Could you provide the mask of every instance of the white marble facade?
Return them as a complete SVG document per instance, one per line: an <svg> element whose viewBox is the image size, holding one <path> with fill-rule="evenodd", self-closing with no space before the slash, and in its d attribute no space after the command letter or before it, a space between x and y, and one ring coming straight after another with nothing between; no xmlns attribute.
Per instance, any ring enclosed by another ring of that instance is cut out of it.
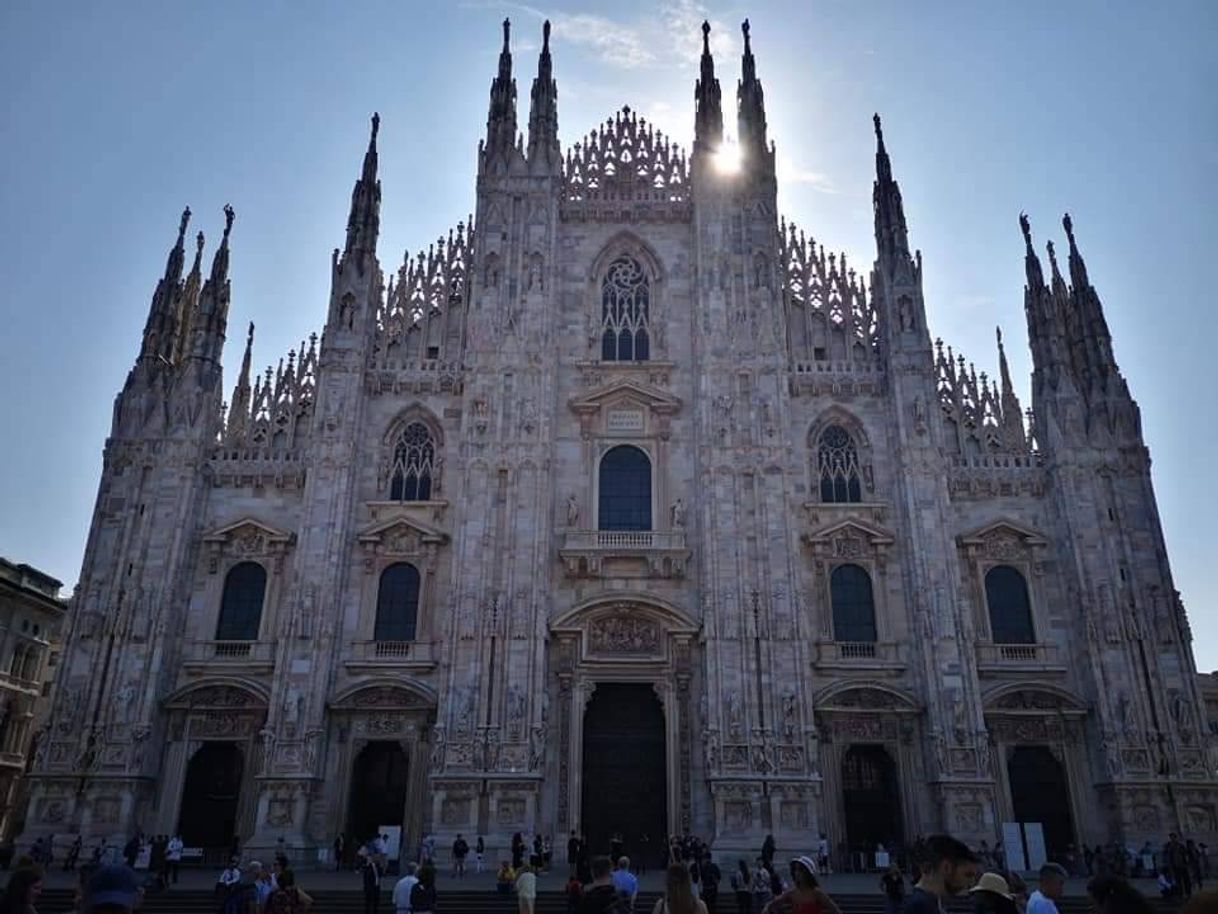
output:
<svg viewBox="0 0 1218 914"><path fill-rule="evenodd" d="M922 260L908 245L901 199L877 123L876 262L867 277L780 218L760 84L747 43L737 101L742 168L720 169L721 97L709 52L697 84L695 148L680 151L627 108L577 145L560 147L548 40L540 57L522 140L506 38L479 157L476 215L387 275L376 254L380 198L375 130L354 195L345 246L335 253L325 329L251 384L249 352L226 410L218 365L228 320L231 211L209 276L185 266L185 219L153 301L139 357L117 402L47 743L32 778L27 834L173 832L190 801L190 759L223 743L238 757L234 828L247 848L326 848L350 819L357 759L369 744L397 746L405 840L482 833L493 847L532 827L562 835L584 823L584 708L602 683L648 683L662 702L667 830L698 832L724 852L774 833L780 846L807 848L818 833L851 841L846 804L859 757L887 760L903 838L941 828L991 843L1018 812L1009 768L1023 746L1046 754L1059 773L1073 842L1160 837L1171 827L1218 841L1218 771L1183 610L1172 583L1136 407L1115 364L1100 304L1070 233L1067 277L1052 259L1047 281L1025 225L1034 418L1023 414L1002 358L995 383L931 339L922 292ZM612 498L599 494L602 458L624 444L645 454L651 522L605 531ZM223 636L220 609L233 567L252 561L266 577L261 611L245 634ZM378 592L386 569L407 562L417 573L417 625L403 637L378 627ZM996 633L986 583L996 565L1015 571L1028 590L1027 638ZM845 564L870 580L875 618L845 635L832 607L831 582ZM608 294L636 304L606 309Z"/></svg>

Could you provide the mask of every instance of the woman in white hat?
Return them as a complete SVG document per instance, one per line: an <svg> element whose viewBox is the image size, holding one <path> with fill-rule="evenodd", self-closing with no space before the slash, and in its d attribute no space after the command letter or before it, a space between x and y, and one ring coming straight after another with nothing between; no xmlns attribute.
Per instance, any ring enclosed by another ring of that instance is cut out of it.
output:
<svg viewBox="0 0 1218 914"><path fill-rule="evenodd" d="M816 865L809 856L801 856L793 859L790 864L790 870L793 886L769 903L765 908L763 914L841 914L840 910L828 894L820 888L816 875Z"/></svg>
<svg viewBox="0 0 1218 914"><path fill-rule="evenodd" d="M997 873L987 872L981 875L977 882L969 891L973 898L976 914L1017 914L1018 909L1006 879Z"/></svg>

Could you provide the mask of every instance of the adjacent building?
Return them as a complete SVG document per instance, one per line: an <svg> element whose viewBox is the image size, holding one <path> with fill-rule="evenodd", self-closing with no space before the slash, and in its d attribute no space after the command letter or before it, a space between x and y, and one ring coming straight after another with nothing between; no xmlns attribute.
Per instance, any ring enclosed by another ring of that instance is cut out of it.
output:
<svg viewBox="0 0 1218 914"><path fill-rule="evenodd" d="M320 330L263 374L252 373L253 325L227 407L220 369L230 313L231 208L208 272L201 233L188 256L187 210L154 293L137 359L117 399L53 717L35 767L26 836L77 830L91 837L180 831L190 846L224 850L234 838L258 854L284 841L302 855L398 825L409 849L427 832L444 848L459 831L504 847L514 831L585 832L600 847L618 830L632 849L678 831L701 834L720 852L756 847L771 832L780 846L805 848L823 831L836 848L873 848L939 829L994 843L1004 822L1041 822L1051 852L1117 838L1140 844L1174 829L1218 843L1218 758L1159 521L1138 408L1118 367L1099 296L1067 216L1062 259L1021 218L1032 402L1024 412L999 339L991 377L933 337L923 286L924 261L914 249L879 117L875 118L875 263L851 265L777 211L774 148L747 24L735 108L740 163L723 155L723 100L705 29L691 150L680 149L627 107L577 143L561 144L548 25L521 125L507 23L476 173L476 213L390 271L380 263L377 118L354 192Z"/></svg>

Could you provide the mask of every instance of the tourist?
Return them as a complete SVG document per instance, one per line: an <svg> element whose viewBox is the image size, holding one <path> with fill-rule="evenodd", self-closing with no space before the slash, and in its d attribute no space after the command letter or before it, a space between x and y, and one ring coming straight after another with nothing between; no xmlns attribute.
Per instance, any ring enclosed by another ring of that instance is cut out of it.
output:
<svg viewBox="0 0 1218 914"><path fill-rule="evenodd" d="M745 860L740 858L736 869L732 871L729 881L732 889L738 914L752 914L752 907L753 901L751 893L751 887L752 877Z"/></svg>
<svg viewBox="0 0 1218 914"><path fill-rule="evenodd" d="M891 863L880 878L880 886L885 898L885 914L900 914L906 893L905 878L899 867Z"/></svg>
<svg viewBox="0 0 1218 914"><path fill-rule="evenodd" d="M625 910L632 911L638 894L639 885L637 877L630 871L630 858L623 856L618 859L616 867L612 874L612 882L619 896L625 903Z"/></svg>
<svg viewBox="0 0 1218 914"><path fill-rule="evenodd" d="M537 892L537 878L533 867L525 866L516 874L515 887L518 903L519 914L534 914Z"/></svg>
<svg viewBox="0 0 1218 914"><path fill-rule="evenodd" d="M128 867L134 868L136 860L139 855L142 844L142 835L138 832L130 838L124 847L123 853ZM48 855L47 861L49 864L50 858Z"/></svg>
<svg viewBox="0 0 1218 914"><path fill-rule="evenodd" d="M580 842L576 831L573 829L567 843L567 863L570 873L575 873L579 859L580 853Z"/></svg>
<svg viewBox="0 0 1218 914"><path fill-rule="evenodd" d="M764 862L759 856L756 861L756 865L752 875L750 889L753 910L759 914L773 897L771 875Z"/></svg>
<svg viewBox="0 0 1218 914"><path fill-rule="evenodd" d="M832 873L832 869L830 857L830 845L826 835L822 832L819 837L818 846L818 858L817 860L821 873Z"/></svg>
<svg viewBox="0 0 1218 914"><path fill-rule="evenodd" d="M462 834L458 833L452 845L452 873L455 878L464 878L465 874L465 861L470 849L468 843L464 838Z"/></svg>
<svg viewBox="0 0 1218 914"><path fill-rule="evenodd" d="M483 836L478 835L476 839L475 850L475 865L476 873L480 874L483 870L485 850L485 844Z"/></svg>
<svg viewBox="0 0 1218 914"><path fill-rule="evenodd" d="M80 910L85 914L132 914L139 905L141 893L135 872L127 867L118 864L99 868L91 874L85 887L83 904Z"/></svg>
<svg viewBox="0 0 1218 914"><path fill-rule="evenodd" d="M840 914L840 909L827 893L820 887L815 872L815 862L808 856L799 856L790 862L790 873L793 885L790 889L775 897L767 906L763 913L776 912L790 912L790 914Z"/></svg>
<svg viewBox="0 0 1218 914"><path fill-rule="evenodd" d="M184 848L184 844L180 836L176 834L171 837L166 846L167 880L173 884L178 883L180 866Z"/></svg>
<svg viewBox="0 0 1218 914"><path fill-rule="evenodd" d="M1203 886L1202 864L1199 850L1193 839L1189 838L1185 842L1187 861L1192 886L1199 891Z"/></svg>
<svg viewBox="0 0 1218 914"><path fill-rule="evenodd" d="M579 835L579 848L576 868L578 877L581 883L585 885L592 883L594 878L592 866L592 857L586 834Z"/></svg>
<svg viewBox="0 0 1218 914"><path fill-rule="evenodd" d="M776 849L775 841L772 834L767 834L763 842L761 850L761 859L767 870L772 869L772 864Z"/></svg>
<svg viewBox="0 0 1218 914"><path fill-rule="evenodd" d="M251 910L256 913L264 910L267 902L275 887L275 883L269 870L257 861L251 861L248 868L252 882L252 889Z"/></svg>
<svg viewBox="0 0 1218 914"><path fill-rule="evenodd" d="M716 914L720 882L722 877L721 871L708 852L703 849L699 871L701 886L701 898L704 902L710 914Z"/></svg>
<svg viewBox="0 0 1218 914"><path fill-rule="evenodd" d="M83 837L78 833L65 857L62 869L65 872L73 871L77 866L83 847Z"/></svg>
<svg viewBox="0 0 1218 914"><path fill-rule="evenodd" d="M1023 914L1026 910L1028 899L1028 892L1027 885L1021 875L1015 872L1006 872L1002 874L1007 883L1009 890L1013 897L1018 913Z"/></svg>
<svg viewBox="0 0 1218 914"><path fill-rule="evenodd" d="M614 832L611 838L610 845L610 860L618 860L623 856L625 851L623 838L620 832Z"/></svg>
<svg viewBox="0 0 1218 914"><path fill-rule="evenodd" d="M381 868L378 853L366 857L361 870L365 914L379 914Z"/></svg>
<svg viewBox="0 0 1218 914"><path fill-rule="evenodd" d="M613 867L611 860L606 856L597 856L591 860L592 886L584 893L577 914L613 914L618 907L618 894L612 881Z"/></svg>
<svg viewBox="0 0 1218 914"><path fill-rule="evenodd" d="M392 895L392 902L395 914L411 914L410 896L414 886L419 882L417 876L418 864L411 862L406 865L405 874L396 882Z"/></svg>
<svg viewBox="0 0 1218 914"><path fill-rule="evenodd" d="M496 877L497 890L501 894L509 894L515 883L516 874L514 870L510 865L508 861L504 860L500 864Z"/></svg>
<svg viewBox="0 0 1218 914"><path fill-rule="evenodd" d="M345 837L342 833L338 833L334 839L333 850L336 871L341 870L343 865L343 860L345 848Z"/></svg>
<svg viewBox="0 0 1218 914"><path fill-rule="evenodd" d="M522 866L524 862L525 848L525 842L521 832L517 832L513 834L511 841L511 862L513 870L519 870Z"/></svg>
<svg viewBox="0 0 1218 914"><path fill-rule="evenodd" d="M221 873L216 884L216 896L220 903L220 910L225 914L239 914L242 904L242 894L241 887L242 875L237 857L233 856L229 861L228 865Z"/></svg>
<svg viewBox="0 0 1218 914"><path fill-rule="evenodd" d="M689 872L683 864L677 863L669 866L666 873L665 895L656 902L651 914L707 914L707 908L703 901L695 896Z"/></svg>
<svg viewBox="0 0 1218 914"><path fill-rule="evenodd" d="M410 908L411 914L433 914L436 908L437 892L435 886L435 869L431 866L423 866L418 873L418 883L412 887L410 898Z"/></svg>
<svg viewBox="0 0 1218 914"><path fill-rule="evenodd" d="M1038 873L1038 888L1030 894L1027 909L1027 914L1059 914L1056 902L1062 897L1067 874L1065 870L1060 864L1049 862L1042 865Z"/></svg>
<svg viewBox="0 0 1218 914"><path fill-rule="evenodd" d="M1016 903L1007 881L1003 876L993 872L985 872L969 891L973 898L975 914L1018 914Z"/></svg>
<svg viewBox="0 0 1218 914"><path fill-rule="evenodd" d="M1121 877L1108 875L1096 877L1090 880L1087 886L1087 890L1097 914L1153 914L1154 908L1146 898Z"/></svg>
<svg viewBox="0 0 1218 914"><path fill-rule="evenodd" d="M9 879L3 894L0 898L0 914L36 914L36 903L41 895L43 887L43 871L38 866L24 868L17 868Z"/></svg>
<svg viewBox="0 0 1218 914"><path fill-rule="evenodd" d="M535 832L532 842L532 852L530 858L530 863L531 867L534 872L540 871L543 865L544 855L544 847L542 835Z"/></svg>
<svg viewBox="0 0 1218 914"><path fill-rule="evenodd" d="M550 871L553 853L552 837L548 834L543 837L542 844L542 864L543 872L547 873Z"/></svg>
<svg viewBox="0 0 1218 914"><path fill-rule="evenodd" d="M583 886L573 871L568 880L564 889L565 896L567 900L567 910L568 914L577 914L578 910L583 894Z"/></svg>
<svg viewBox="0 0 1218 914"><path fill-rule="evenodd" d="M933 835L925 840L919 866L921 875L902 908L902 914L939 914L949 898L959 895L967 890L976 882L978 873L978 860L971 850L962 842L948 835Z"/></svg>
<svg viewBox="0 0 1218 914"><path fill-rule="evenodd" d="M311 897L296 885L293 870L284 867L277 875L277 885L268 898L265 910L266 914L302 914L312 905L313 901Z"/></svg>
<svg viewBox="0 0 1218 914"><path fill-rule="evenodd" d="M1179 893L1186 897L1191 894L1192 887L1190 870L1187 849L1175 832L1169 834L1169 841L1164 845L1163 852L1164 867L1167 871L1171 881Z"/></svg>

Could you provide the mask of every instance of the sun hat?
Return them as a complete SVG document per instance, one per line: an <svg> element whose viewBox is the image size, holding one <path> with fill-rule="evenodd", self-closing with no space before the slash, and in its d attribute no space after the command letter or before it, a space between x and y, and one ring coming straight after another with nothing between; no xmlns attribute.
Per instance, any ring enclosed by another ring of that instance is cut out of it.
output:
<svg viewBox="0 0 1218 914"><path fill-rule="evenodd" d="M987 872L982 874L975 885L968 892L988 891L1008 899L1013 899L1007 880L997 873Z"/></svg>
<svg viewBox="0 0 1218 914"><path fill-rule="evenodd" d="M139 892L139 887L135 871L124 865L111 865L98 869L88 881L86 895L87 899L86 910L90 911L100 905L116 905L121 907L134 908Z"/></svg>
<svg viewBox="0 0 1218 914"><path fill-rule="evenodd" d="M813 876L817 876L817 868L815 862L808 856L802 855L792 859L790 863L791 866L799 865L806 869L809 874Z"/></svg>

